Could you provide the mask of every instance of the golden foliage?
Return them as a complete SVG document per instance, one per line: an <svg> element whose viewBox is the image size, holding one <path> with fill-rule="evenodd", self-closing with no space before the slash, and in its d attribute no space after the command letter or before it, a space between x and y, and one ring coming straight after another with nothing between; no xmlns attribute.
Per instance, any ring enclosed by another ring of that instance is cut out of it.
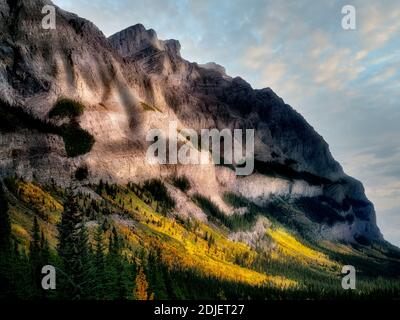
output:
<svg viewBox="0 0 400 320"><path fill-rule="evenodd" d="M29 234L23 227L17 224L13 223L11 225L12 234L17 238L21 239L21 238L26 241L27 241L30 239L30 235Z"/></svg>
<svg viewBox="0 0 400 320"><path fill-rule="evenodd" d="M163 261L171 268L179 268L196 269L207 275L227 280L241 282L253 285L260 285L271 284L275 286L284 287L295 285L297 283L283 277L267 275L236 264L235 260L238 256L243 257L244 265L250 266L257 256L256 252L245 244L229 240L226 234L212 228L205 224L198 222L189 228L172 218L163 216L155 211L156 203L146 204L135 194L131 190L120 187L120 192L117 193L116 200L108 199L117 205L131 212L133 218L140 222L136 227L131 228L119 223L119 229L133 246L140 245L146 248L158 248Z"/></svg>
<svg viewBox="0 0 400 320"><path fill-rule="evenodd" d="M38 186L30 182L16 181L16 192L19 198L32 209L36 210L41 216L44 220L47 220L52 223L57 223L63 210L63 206L48 193Z"/></svg>
<svg viewBox="0 0 400 320"><path fill-rule="evenodd" d="M230 241L227 233L197 221L181 221L172 217L167 217L157 212L158 203L148 195L144 194L137 195L129 188L122 186L118 186L115 196L111 197L104 192L100 195L110 204L121 209L127 215L118 219L113 219L119 233L127 243L124 253L129 258L136 259L134 251L141 248L152 248L160 251L162 261L171 268L180 268L197 270L206 275L226 280L240 282L252 285L271 285L279 287L286 287L298 285L295 281L279 276L273 276L252 269L252 265L258 259L258 252L243 243ZM50 217L50 221L41 219L41 226L46 225L45 231L53 247L56 240L54 217L61 214L63 209L62 205L48 193L41 188L31 183L23 182L17 182L18 195L22 201L42 214L39 216ZM271 230L271 237L278 243L280 258L283 254L293 256L301 260L314 260L324 263L330 263L328 259L321 254L303 245L294 238L282 230ZM22 228L14 227L14 233L24 237L24 230L31 230L31 216L27 221L17 209L13 207L14 224L23 226ZM144 272L139 270L136 280L137 284L135 291L138 299L151 298L151 294L147 292L148 286Z"/></svg>
<svg viewBox="0 0 400 320"><path fill-rule="evenodd" d="M144 272L142 267L140 267L138 271L138 273L135 280L135 288L134 295L137 300L153 300L154 298L154 294L152 294L148 295L148 284L145 273Z"/></svg>
<svg viewBox="0 0 400 320"><path fill-rule="evenodd" d="M270 229L266 232L276 243L280 252L276 253L272 257L276 259L281 258L279 253L283 253L283 254L288 256L294 258L301 263L306 264L314 264L327 267L333 267L337 265L326 256L322 253L315 250L303 244L299 241L292 235L280 228L275 229Z"/></svg>

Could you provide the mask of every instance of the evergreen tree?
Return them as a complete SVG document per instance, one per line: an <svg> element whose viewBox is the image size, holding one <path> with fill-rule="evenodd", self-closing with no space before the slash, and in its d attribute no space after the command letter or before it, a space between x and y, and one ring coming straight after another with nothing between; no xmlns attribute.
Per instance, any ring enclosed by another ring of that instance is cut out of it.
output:
<svg viewBox="0 0 400 320"><path fill-rule="evenodd" d="M9 254L11 250L11 225L9 216L8 211L8 203L5 197L3 186L2 182L0 182L0 253L7 253Z"/></svg>
<svg viewBox="0 0 400 320"><path fill-rule="evenodd" d="M42 291L41 286L41 268L43 267L42 263L41 250L41 240L39 224L36 216L34 216L33 222L32 239L30 243L29 250L29 262L31 267L32 291L32 297L37 298L41 295Z"/></svg>
<svg viewBox="0 0 400 320"><path fill-rule="evenodd" d="M32 284L29 261L25 253L20 254L17 242L12 240L11 227L7 201L5 197L5 192L4 187L0 181L0 298L6 298L10 299L14 298L25 299L29 298L31 293L29 284Z"/></svg>
<svg viewBox="0 0 400 320"><path fill-rule="evenodd" d="M129 269L127 265L128 264L122 254L123 243L119 236L115 227L113 227L112 232L110 236L109 246L108 265L109 279L112 289L111 293L112 298L121 300L129 298L129 290L131 279L129 279Z"/></svg>
<svg viewBox="0 0 400 320"><path fill-rule="evenodd" d="M14 296L20 299L28 299L32 298L32 288L31 286L33 282L32 278L31 269L31 265L28 256L25 251L19 252L18 245L15 241L13 252L11 258L12 262L13 284L13 296Z"/></svg>
<svg viewBox="0 0 400 320"><path fill-rule="evenodd" d="M89 299L92 293L92 281L91 254L88 242L88 235L84 223L84 218L82 213L79 209L78 204L75 198L70 196L65 206L61 221L58 228L59 234L58 254L61 261L61 266L63 273L61 290L64 298L71 299Z"/></svg>
<svg viewBox="0 0 400 320"><path fill-rule="evenodd" d="M111 233L108 240L108 253L106 256L106 269L105 273L106 293L106 298L112 300L117 299L118 294L116 293L118 282L118 266L117 268L118 263L116 259L117 258L116 251L117 253L116 246L114 243L113 235Z"/></svg>
<svg viewBox="0 0 400 320"><path fill-rule="evenodd" d="M168 293L168 299L177 300L187 299L187 297L183 294L182 290L183 285L186 285L186 283L182 281L178 281L180 280L173 276L178 274L178 273L169 269L166 265L160 265L160 267L163 272L163 276L165 280L165 283L166 289Z"/></svg>
<svg viewBox="0 0 400 320"><path fill-rule="evenodd" d="M147 263L147 270L149 286L149 291L154 293L155 299L163 300L168 298L162 266L160 262L159 253L154 250L150 252Z"/></svg>
<svg viewBox="0 0 400 320"><path fill-rule="evenodd" d="M41 234L40 244L41 258L43 265L51 264L53 259L50 251L50 247L48 242L44 235L43 230Z"/></svg>
<svg viewBox="0 0 400 320"><path fill-rule="evenodd" d="M96 299L106 299L106 277L105 270L106 272L105 259L105 255L104 251L105 251L103 239L103 229L100 225L96 230L94 237L95 245L94 257L95 269L95 277L94 281L95 295Z"/></svg>
<svg viewBox="0 0 400 320"><path fill-rule="evenodd" d="M12 255L11 230L11 225L8 210L8 204L4 194L3 185L0 181L0 298L5 297L9 297L12 293L12 269L11 271L12 263L11 259Z"/></svg>

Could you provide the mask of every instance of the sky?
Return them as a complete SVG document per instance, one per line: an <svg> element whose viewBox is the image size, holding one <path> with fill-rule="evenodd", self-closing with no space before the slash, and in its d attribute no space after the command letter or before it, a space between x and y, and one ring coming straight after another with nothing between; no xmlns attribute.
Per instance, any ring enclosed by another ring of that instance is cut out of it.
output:
<svg viewBox="0 0 400 320"><path fill-rule="evenodd" d="M317 1L307 0L105 0L54 0L55 4L66 10L73 12L93 22L108 36L138 22L156 31L160 39L178 39L182 47L181 54L187 60L200 63L215 62L224 66L230 76L241 76L255 88L270 87L289 104L299 111L324 139L329 143L332 154L342 165L346 173L362 181L369 199L374 203L377 214L377 222L386 239L400 247L400 2L396 0L361 0L357 1L325 0ZM356 30L343 30L341 21L344 16L341 12L344 5L354 5L356 16Z"/></svg>

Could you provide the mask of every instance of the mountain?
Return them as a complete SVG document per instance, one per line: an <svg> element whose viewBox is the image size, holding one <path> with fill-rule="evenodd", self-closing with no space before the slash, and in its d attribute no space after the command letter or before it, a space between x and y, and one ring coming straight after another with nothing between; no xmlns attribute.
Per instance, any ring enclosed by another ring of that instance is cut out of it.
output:
<svg viewBox="0 0 400 320"><path fill-rule="evenodd" d="M143 187L149 181L162 181L174 204L173 210L167 210L172 219L190 219L202 224L202 232L211 227L225 235L223 241L243 244L254 250L289 250L295 256L302 250L301 243L289 234L318 243L329 244L332 252L347 250L356 256L366 254L356 251L361 247L386 260L398 250L385 241L377 226L374 207L365 195L362 183L345 174L339 163L332 157L328 145L300 114L287 104L270 88L256 90L240 77L230 78L223 67L213 62L202 65L186 61L180 54L180 43L176 40L159 40L155 31L138 23L107 38L94 24L60 8L56 9L56 30L43 30L41 8L50 1L0 0L0 95L1 99L0 142L0 177L15 177L15 184L35 189L37 194L48 194L62 204L66 197L50 195L57 190L70 190L96 199L117 200L101 193L96 186L105 183L121 187L133 182L150 193L152 189ZM202 129L255 129L255 172L249 176L237 177L232 167L220 165L163 165L149 164L146 159L146 134L152 127L167 131L171 121L176 121L179 129L192 128L198 132ZM17 189L9 187L9 196L16 208L29 206L33 200L18 198ZM119 205L113 202L113 221L121 226L130 226L114 207ZM336 262L319 257L318 249L306 248L333 267ZM21 215L15 214L13 223L23 225ZM25 214L32 215L35 210L25 209ZM288 243L296 244L294 248L288 249ZM176 236L159 229L170 237ZM181 188L182 181L189 187Z"/></svg>

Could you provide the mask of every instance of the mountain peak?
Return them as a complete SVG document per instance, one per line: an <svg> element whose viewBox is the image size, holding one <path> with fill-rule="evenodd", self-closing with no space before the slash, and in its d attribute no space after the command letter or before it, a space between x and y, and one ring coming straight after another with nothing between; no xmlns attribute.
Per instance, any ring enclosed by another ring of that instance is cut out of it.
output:
<svg viewBox="0 0 400 320"><path fill-rule="evenodd" d="M159 39L156 32L152 29L147 29L141 24L136 24L112 35L108 38L111 43L123 57L130 57L143 50L147 50L152 49L156 51L166 51L176 56L180 56L180 52L181 46L179 41L172 39L164 41Z"/></svg>
<svg viewBox="0 0 400 320"><path fill-rule="evenodd" d="M226 76L226 69L222 66L214 62L210 62L203 64L199 64L199 66L205 69L212 70L217 72L225 76Z"/></svg>
<svg viewBox="0 0 400 320"><path fill-rule="evenodd" d="M163 41L165 47L167 51L168 51L174 55L180 57L180 53L181 45L179 41L174 39L171 39Z"/></svg>
<svg viewBox="0 0 400 320"><path fill-rule="evenodd" d="M203 170L194 170L183 165L176 169L191 176L194 192L211 197L224 207L223 192L229 191L236 192L261 206L283 196L300 202L304 215L299 221L308 223L307 228L322 238L355 242L361 237L378 241L383 239L377 226L373 205L367 201L361 184L345 175L340 165L334 160L325 141L306 121L303 117L269 89L255 90L243 79L226 77L224 67L211 62L201 66L180 58L180 43L175 40L160 40L155 31L139 24L127 28L106 39L94 25L79 17L61 10L57 11L58 31L51 33L41 28L39 11L32 11L28 5L36 2L25 0L22 7L11 18L0 22L0 39L2 43L0 58L5 67L0 68L1 95L20 107L26 114L50 121L50 111L56 107L59 100L65 97L89 106L78 121L95 141L92 148L76 157L68 153L71 148L64 140L63 131L55 141L52 126L44 135L42 125L36 127L28 123L23 125L41 134L39 143L28 130L24 137L25 144L21 148L19 126L5 138L11 142L0 146L0 155L15 155L0 164L0 175L19 175L27 179L40 179L44 184L56 178L56 183L69 185L80 165L88 168L91 183L105 178L114 182L140 181L155 176L158 171L168 173L169 167L155 167L144 159L143 149L147 128L164 128L171 121L178 121L182 127L193 128L196 132L202 129L241 129L254 128L256 137L255 145L256 173L245 179L232 177L228 167L210 166ZM17 111L0 106L1 111L12 117ZM33 18L26 20L24 15L30 13ZM0 0L0 13L3 7L5 0ZM188 197L187 206L194 205ZM49 146L44 152L40 145ZM45 160L31 162L32 158Z"/></svg>

